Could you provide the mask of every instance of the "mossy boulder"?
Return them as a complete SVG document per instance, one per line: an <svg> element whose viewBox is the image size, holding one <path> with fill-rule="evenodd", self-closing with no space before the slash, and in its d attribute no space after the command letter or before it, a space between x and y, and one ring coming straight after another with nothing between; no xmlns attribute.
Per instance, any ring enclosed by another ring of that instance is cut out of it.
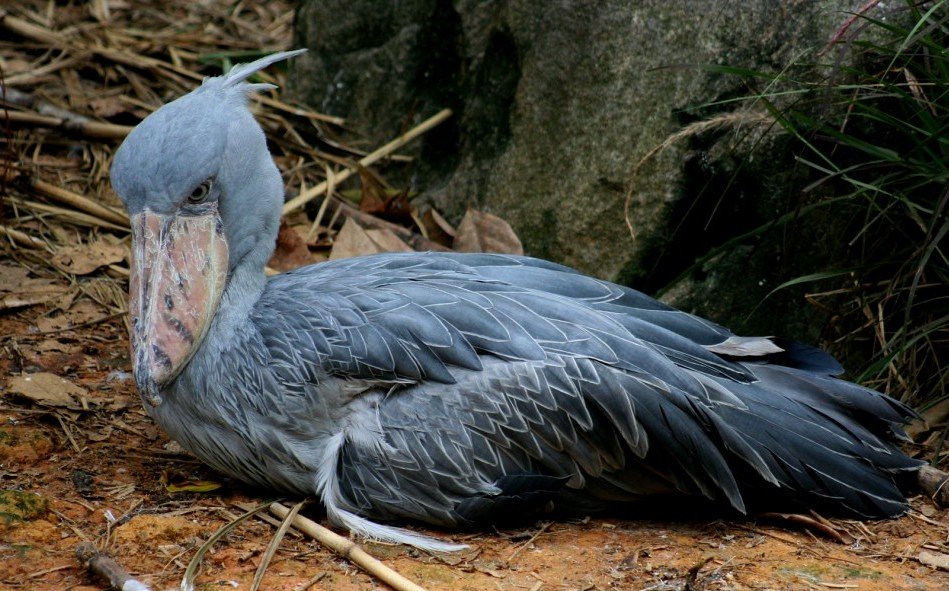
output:
<svg viewBox="0 0 949 591"><path fill-rule="evenodd" d="M856 4L846 1L776 3L766 0L712 2L708 0L661 1L411 0L395 3L378 0L302 0L297 16L295 45L311 49L292 64L291 93L320 110L342 117L372 145L378 145L447 106L456 116L405 150L419 158L403 179L455 222L469 206L486 210L509 220L529 253L652 292L676 283L677 302L726 324L740 323L765 294L800 268L789 257L810 255L811 245L799 252L783 250L781 237L763 236L761 245L709 260L697 274L682 275L710 250L762 221L795 207L800 187L795 184L793 164L776 133L747 144L745 153L720 149L721 141L744 131L729 127L716 136L677 142L650 160L636 180L627 228L624 212L633 169L644 156L685 125L715 111L694 114L688 108L748 93L741 80L703 66L723 65L777 72L793 62L814 59ZM745 328L785 333L778 320L792 317L799 328L813 325L808 312L799 310L789 314L770 313ZM696 211L714 217L705 224Z"/></svg>

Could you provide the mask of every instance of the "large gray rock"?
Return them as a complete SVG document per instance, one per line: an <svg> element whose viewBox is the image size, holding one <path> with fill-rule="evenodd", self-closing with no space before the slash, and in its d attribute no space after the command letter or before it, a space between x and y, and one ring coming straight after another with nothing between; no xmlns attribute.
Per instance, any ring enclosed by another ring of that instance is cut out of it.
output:
<svg viewBox="0 0 949 591"><path fill-rule="evenodd" d="M556 260L593 274L654 289L671 281L708 248L740 231L743 217L747 226L787 205L787 189L779 187L759 202L750 192L768 189L770 176L783 172L788 162L759 162L750 172L733 153L711 162L702 148L683 141L662 152L638 177L631 215L635 240L624 222L624 205L634 164L689 120L683 108L744 93L738 80L700 67L710 63L777 71L795 60L807 60L861 2L840 0L776 2L772 0L401 0L302 0L297 17L297 44L311 50L294 63L291 91L317 108L342 118L376 145L448 105L457 116L410 150L421 158L411 182L455 222L469 205L507 218L523 240L528 254ZM688 278L689 290L674 290L681 304L699 308L706 304L746 309L775 284L774 278L745 278L750 288L726 284L742 277L743 255L732 254L732 270L716 280L728 290L741 292L743 300L729 304L714 291L695 297L695 278ZM709 215L734 216L715 231L684 225L674 217L690 210L710 178L746 178L748 182L707 196ZM769 249L754 267L773 272ZM728 322L727 308L717 316Z"/></svg>

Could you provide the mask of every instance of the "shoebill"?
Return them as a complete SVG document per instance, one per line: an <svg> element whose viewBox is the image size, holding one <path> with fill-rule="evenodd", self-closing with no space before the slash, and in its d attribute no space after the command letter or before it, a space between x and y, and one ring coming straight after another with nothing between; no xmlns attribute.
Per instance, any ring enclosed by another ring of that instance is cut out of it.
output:
<svg viewBox="0 0 949 591"><path fill-rule="evenodd" d="M496 523L542 511L595 510L659 497L703 499L737 511L813 508L861 518L894 517L908 508L900 483L920 465L897 449L911 411L887 396L840 379L838 362L817 348L771 338L737 336L717 324L672 308L634 290L582 274L558 264L522 256L440 253L383 254L316 264L268 278L263 270L274 248L285 190L260 128L248 107L249 95L271 85L246 82L254 72L298 53L292 50L238 66L152 113L132 131L115 155L110 179L130 214L134 241L130 308L135 381L151 417L187 450L225 475L275 491L318 497L334 523L371 538L448 551L456 546L413 533L391 524L418 522L447 528Z"/></svg>

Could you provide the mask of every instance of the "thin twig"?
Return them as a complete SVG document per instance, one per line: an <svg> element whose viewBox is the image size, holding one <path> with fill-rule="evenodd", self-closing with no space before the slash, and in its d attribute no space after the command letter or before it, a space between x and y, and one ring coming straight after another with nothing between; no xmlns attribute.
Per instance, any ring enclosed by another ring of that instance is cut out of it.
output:
<svg viewBox="0 0 949 591"><path fill-rule="evenodd" d="M851 544L855 541L852 535L845 531L837 527L832 523L826 520L822 520L808 515L772 512L768 512L758 515L758 518L776 520L782 522L792 523L802 526L807 530L812 530L840 544L847 545Z"/></svg>
<svg viewBox="0 0 949 591"><path fill-rule="evenodd" d="M257 591L259 588L266 570L286 533L291 526L294 518L306 503L306 499L293 506L290 512L284 519L268 546L260 562L251 585L250 591Z"/></svg>
<svg viewBox="0 0 949 591"><path fill-rule="evenodd" d="M306 582L301 585L297 587L295 591L307 591L317 583L321 580L327 576L327 572L324 571L319 573Z"/></svg>
<svg viewBox="0 0 949 591"><path fill-rule="evenodd" d="M516 548L509 556L504 563L509 565L516 556L517 556L526 548L531 544L550 527L553 523L551 520L543 523L541 527L525 542Z"/></svg>
<svg viewBox="0 0 949 591"><path fill-rule="evenodd" d="M183 576L180 586L181 591L194 591L194 582L203 561L204 556L211 547L215 543L226 535L234 528L259 512L268 508L272 503L267 502L247 512L221 527L201 546L192 558L187 567Z"/></svg>
<svg viewBox="0 0 949 591"><path fill-rule="evenodd" d="M385 565L377 559L372 556L354 542L337 534L305 517L298 515L293 518L293 525L304 533L328 547L341 556L351 561L368 573L381 580L398 591L425 591L424 588L411 581ZM285 518L290 514L291 510L279 503L273 503L270 507L270 512L281 518Z"/></svg>

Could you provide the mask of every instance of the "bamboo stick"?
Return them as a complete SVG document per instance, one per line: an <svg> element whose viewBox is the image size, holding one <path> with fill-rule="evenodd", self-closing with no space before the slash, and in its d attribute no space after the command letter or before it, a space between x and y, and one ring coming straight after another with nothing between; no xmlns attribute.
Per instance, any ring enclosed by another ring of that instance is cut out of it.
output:
<svg viewBox="0 0 949 591"><path fill-rule="evenodd" d="M37 127L60 128L88 138L101 139L124 139L134 127L88 120L73 120L35 113L16 111L7 111L4 115L0 115L0 122L5 118L12 123Z"/></svg>
<svg viewBox="0 0 949 591"><path fill-rule="evenodd" d="M11 15L5 10L0 9L0 25L1 25L21 36L29 38L50 45L61 47L67 45L66 39L61 35L55 32L29 22L23 19Z"/></svg>
<svg viewBox="0 0 949 591"><path fill-rule="evenodd" d="M137 68L162 68L189 78L200 81L205 77L200 74L148 56L106 47L78 45L62 34L33 24L21 18L10 15L7 11L0 9L0 25L21 36L32 40L62 48L73 48L90 51L119 64Z"/></svg>
<svg viewBox="0 0 949 591"><path fill-rule="evenodd" d="M325 122L340 126L344 125L345 121L343 118L332 116L309 110L296 107L283 102L260 94L257 98L261 103L277 110L306 118Z"/></svg>
<svg viewBox="0 0 949 591"><path fill-rule="evenodd" d="M80 225L103 228L126 233L130 231L130 227L112 223L98 217L70 209L58 207L33 201L21 200L17 199L12 201L27 210L31 210L50 214L61 217L72 223Z"/></svg>
<svg viewBox="0 0 949 591"><path fill-rule="evenodd" d="M26 181L31 188L50 198L69 205L86 213L124 227L128 227L130 223L126 215L108 208L80 195L39 179L30 178Z"/></svg>
<svg viewBox="0 0 949 591"><path fill-rule="evenodd" d="M359 166L367 167L380 160L441 123L452 115L452 111L446 108L436 114L401 136L391 141L358 161ZM324 181L302 193L285 204L282 211L285 215L301 207L318 196L326 192L330 183ZM348 168L336 174L334 182L338 184L354 174L356 170L352 168Z"/></svg>
<svg viewBox="0 0 949 591"><path fill-rule="evenodd" d="M67 57L63 57L47 64L25 71L9 75L4 77L3 83L9 91L10 87L19 86L31 85L52 77L54 73L60 70L71 67L78 63L82 62L84 58L83 52L76 52Z"/></svg>
<svg viewBox="0 0 949 591"><path fill-rule="evenodd" d="M5 235L15 242L23 246L30 248L46 248L46 243L42 240L31 236L25 233L3 225L0 225L0 234Z"/></svg>
<svg viewBox="0 0 949 591"><path fill-rule="evenodd" d="M381 580L398 591L425 591L425 589L396 572L369 554L357 544L348 539L341 536L305 517L297 515L293 519L293 525L307 535L328 547L341 556L351 561L367 572ZM290 509L279 503L273 503L268 510L278 517L284 520L289 515Z"/></svg>

